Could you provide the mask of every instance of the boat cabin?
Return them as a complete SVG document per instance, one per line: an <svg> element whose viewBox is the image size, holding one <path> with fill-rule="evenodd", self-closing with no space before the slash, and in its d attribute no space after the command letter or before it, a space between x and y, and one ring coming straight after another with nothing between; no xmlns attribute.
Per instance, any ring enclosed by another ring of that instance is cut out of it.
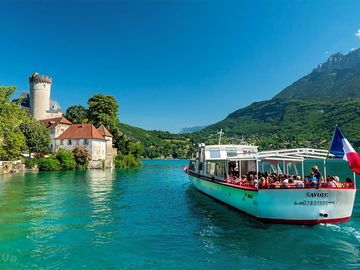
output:
<svg viewBox="0 0 360 270"><path fill-rule="evenodd" d="M190 161L188 169L191 174L210 179L214 181L219 181L241 186L259 189L268 188L290 188L294 187L298 188L305 187L310 188L329 187L338 188L342 187L347 188L354 188L355 176L354 174L353 179L347 178L346 182L341 183L337 176L327 176L326 165L327 159L331 157L326 150L307 148L287 149L283 150L258 152L258 146L244 144L242 145L210 145L200 144L196 154L196 158ZM314 171L310 175L306 175L304 171L304 159L312 159L323 160L324 164L324 169L321 173L316 165L313 167Z"/></svg>

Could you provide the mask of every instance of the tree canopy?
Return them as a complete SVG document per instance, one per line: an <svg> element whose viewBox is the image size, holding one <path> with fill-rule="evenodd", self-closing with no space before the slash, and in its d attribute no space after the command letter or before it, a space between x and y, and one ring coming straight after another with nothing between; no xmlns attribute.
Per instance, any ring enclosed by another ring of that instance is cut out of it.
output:
<svg viewBox="0 0 360 270"><path fill-rule="evenodd" d="M122 148L124 145L124 140L126 139L121 132L119 127L120 123L118 118L119 108L118 104L116 100L113 96L104 95L100 94L96 94L87 101L89 106L88 111L88 118L90 123L97 127L102 124L112 133L113 137L113 141L115 145L118 149Z"/></svg>
<svg viewBox="0 0 360 270"><path fill-rule="evenodd" d="M15 87L10 87L0 86L0 156L0 160L12 160L19 159L24 151L39 152L46 151L50 139L46 129L37 121L29 116L29 115L25 110L21 109L20 104L14 103L10 99L15 90Z"/></svg>
<svg viewBox="0 0 360 270"><path fill-rule="evenodd" d="M48 146L50 142L50 135L47 129L38 121L32 118L29 117L24 119L24 120L20 125L20 129L24 135L26 139L26 146L28 150L29 153L45 153L49 151Z"/></svg>
<svg viewBox="0 0 360 270"><path fill-rule="evenodd" d="M74 105L72 106L71 106L66 110L65 117L74 124L88 123L88 111L84 106L80 105Z"/></svg>

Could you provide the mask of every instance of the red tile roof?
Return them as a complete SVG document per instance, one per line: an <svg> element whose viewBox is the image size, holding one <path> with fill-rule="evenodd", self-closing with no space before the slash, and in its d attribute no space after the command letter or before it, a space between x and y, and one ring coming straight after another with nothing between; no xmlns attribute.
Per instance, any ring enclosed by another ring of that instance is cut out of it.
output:
<svg viewBox="0 0 360 270"><path fill-rule="evenodd" d="M66 130L60 135L55 139L92 139L105 140L105 138L101 135L100 131L95 128L92 124L73 124Z"/></svg>
<svg viewBox="0 0 360 270"><path fill-rule="evenodd" d="M72 125L72 124L69 120L64 117L55 117L57 118L52 118L40 120L40 121L45 127L49 129L54 128L58 125L61 124Z"/></svg>
<svg viewBox="0 0 360 270"><path fill-rule="evenodd" d="M113 136L108 130L107 128L106 130L106 128L103 124L99 126L98 129L102 135L102 136L106 137L105 136L109 137L113 137Z"/></svg>

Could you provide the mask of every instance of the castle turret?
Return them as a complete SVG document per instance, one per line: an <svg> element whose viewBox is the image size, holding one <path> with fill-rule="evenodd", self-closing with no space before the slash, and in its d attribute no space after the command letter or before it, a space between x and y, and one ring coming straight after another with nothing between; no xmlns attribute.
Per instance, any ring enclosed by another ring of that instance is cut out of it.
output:
<svg viewBox="0 0 360 270"><path fill-rule="evenodd" d="M38 120L45 119L48 117L48 113L50 106L50 94L52 81L51 77L39 75L38 73L34 73L29 76L30 92L30 112L31 116Z"/></svg>

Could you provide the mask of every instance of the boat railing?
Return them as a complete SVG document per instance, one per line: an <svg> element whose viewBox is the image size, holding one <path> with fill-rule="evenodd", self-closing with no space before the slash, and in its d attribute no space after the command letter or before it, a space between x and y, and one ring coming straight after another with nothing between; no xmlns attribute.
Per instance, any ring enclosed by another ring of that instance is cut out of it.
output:
<svg viewBox="0 0 360 270"><path fill-rule="evenodd" d="M337 185L331 185L326 182L322 182L318 185L317 182L308 181L303 179L297 180L293 183L285 183L278 181L270 183L265 184L261 183L258 184L256 180L252 181L245 181L240 178L227 177L226 181L227 183L241 187L249 188L266 189L295 189L312 188L316 189L321 188L344 189L355 188L354 183L352 182L338 182Z"/></svg>

